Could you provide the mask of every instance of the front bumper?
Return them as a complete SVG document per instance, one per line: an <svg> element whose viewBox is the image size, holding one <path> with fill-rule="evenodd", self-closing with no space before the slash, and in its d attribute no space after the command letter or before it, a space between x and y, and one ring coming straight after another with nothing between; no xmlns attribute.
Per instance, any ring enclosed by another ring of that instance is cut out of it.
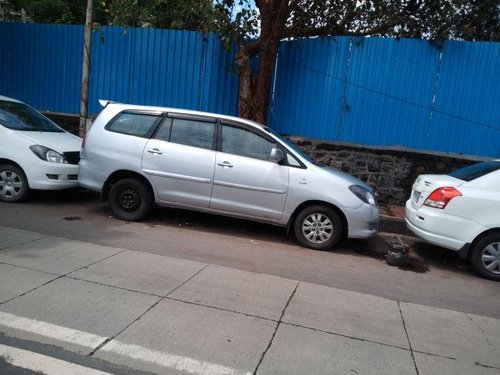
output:
<svg viewBox="0 0 500 375"><path fill-rule="evenodd" d="M77 187L78 185L77 181L78 175L78 165L43 162L42 161L24 169L31 189L48 190L59 190Z"/></svg>
<svg viewBox="0 0 500 375"><path fill-rule="evenodd" d="M344 211L347 219L349 228L348 233L348 238L359 238L357 239L369 238L375 235L379 229L379 210L378 206L366 204L362 204L359 208L353 209L347 209Z"/></svg>

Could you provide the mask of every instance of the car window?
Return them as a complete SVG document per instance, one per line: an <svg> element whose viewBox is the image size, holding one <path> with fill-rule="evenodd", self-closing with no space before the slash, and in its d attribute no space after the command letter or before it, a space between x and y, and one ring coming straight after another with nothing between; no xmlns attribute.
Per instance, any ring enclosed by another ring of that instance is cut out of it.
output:
<svg viewBox="0 0 500 375"><path fill-rule="evenodd" d="M29 131L52 132L63 132L65 131L50 120L26 104L22 103L0 100L0 124L12 130Z"/></svg>
<svg viewBox="0 0 500 375"><path fill-rule="evenodd" d="M243 128L227 125L223 125L222 130L221 151L224 152L258 159L265 160L269 160L272 148L277 147L276 143L268 140L261 136Z"/></svg>
<svg viewBox="0 0 500 375"><path fill-rule="evenodd" d="M214 135L215 123L188 119L181 119L173 118L171 125L171 129L170 142L196 147L208 149L212 149Z"/></svg>
<svg viewBox="0 0 500 375"><path fill-rule="evenodd" d="M154 125L162 116L158 114L149 114L139 113L123 112L113 119L106 127L106 129L112 131L120 133L142 137L147 137L153 130Z"/></svg>
<svg viewBox="0 0 500 375"><path fill-rule="evenodd" d="M473 180L495 171L500 169L500 161L486 161L488 162L483 162L475 164L456 170L448 175L459 179L465 181L469 182Z"/></svg>
<svg viewBox="0 0 500 375"><path fill-rule="evenodd" d="M288 152L286 154L286 158L287 164L293 167L301 167L302 165L293 155Z"/></svg>

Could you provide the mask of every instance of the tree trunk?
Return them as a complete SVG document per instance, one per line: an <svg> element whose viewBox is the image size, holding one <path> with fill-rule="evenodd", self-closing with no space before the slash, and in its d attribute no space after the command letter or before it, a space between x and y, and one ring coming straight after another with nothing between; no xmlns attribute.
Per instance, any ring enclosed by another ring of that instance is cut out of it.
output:
<svg viewBox="0 0 500 375"><path fill-rule="evenodd" d="M240 50L237 56L237 60L239 67L239 78L240 82L239 97L239 111L241 117L247 118L263 124L267 121L270 93L280 40L283 32L288 14L288 0L263 0L255 2L261 14L261 33L260 40L253 45L245 46L240 46ZM258 53L259 60L258 73L254 74L251 63L251 59L252 55Z"/></svg>

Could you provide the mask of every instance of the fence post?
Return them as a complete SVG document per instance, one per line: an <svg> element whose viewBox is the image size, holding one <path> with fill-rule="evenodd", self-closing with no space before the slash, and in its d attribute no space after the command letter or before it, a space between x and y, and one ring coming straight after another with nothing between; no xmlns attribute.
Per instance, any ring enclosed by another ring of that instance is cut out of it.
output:
<svg viewBox="0 0 500 375"><path fill-rule="evenodd" d="M81 138L85 135L87 128L89 87L90 69L91 59L92 37L93 4L93 0L87 0L87 5L85 27L84 38L83 61L81 88L80 114L79 129L79 134Z"/></svg>

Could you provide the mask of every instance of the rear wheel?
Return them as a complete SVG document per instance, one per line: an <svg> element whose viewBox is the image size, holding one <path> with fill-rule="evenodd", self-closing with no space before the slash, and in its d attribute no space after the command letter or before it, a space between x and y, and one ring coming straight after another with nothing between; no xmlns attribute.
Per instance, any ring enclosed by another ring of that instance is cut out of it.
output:
<svg viewBox="0 0 500 375"><path fill-rule="evenodd" d="M151 210L153 203L153 199L152 194L148 187L142 182L136 179L130 178L117 181L111 188L109 194L109 203L115 217L119 219L130 221L135 221L140 219L146 215Z"/></svg>
<svg viewBox="0 0 500 375"><path fill-rule="evenodd" d="M294 223L294 233L297 239L303 246L314 249L321 250L329 249L335 246L341 238L343 227L339 216L334 210L326 206L316 205L304 208L297 216Z"/></svg>
<svg viewBox="0 0 500 375"><path fill-rule="evenodd" d="M495 232L485 236L481 239L473 246L470 260L473 267L479 275L485 278L493 280L500 281L500 232Z"/></svg>
<svg viewBox="0 0 500 375"><path fill-rule="evenodd" d="M20 202L26 199L30 192L30 190L26 176L23 170L15 165L6 163L8 164L0 164L0 200L7 202Z"/></svg>

